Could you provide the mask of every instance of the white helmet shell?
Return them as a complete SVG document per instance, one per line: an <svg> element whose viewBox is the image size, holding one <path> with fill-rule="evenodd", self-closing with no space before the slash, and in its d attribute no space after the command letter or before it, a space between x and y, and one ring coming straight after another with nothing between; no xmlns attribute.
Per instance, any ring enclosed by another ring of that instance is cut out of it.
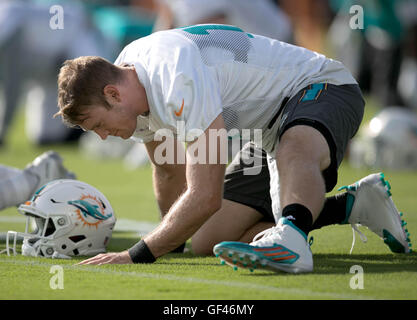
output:
<svg viewBox="0 0 417 320"><path fill-rule="evenodd" d="M7 241L11 236L23 236L22 255L37 256L60 258L68 258L72 256L88 256L106 252L107 244L111 238L116 219L114 212L108 200L100 191L88 184L77 180L63 179L50 182L39 189L33 196L31 200L19 206L18 211L27 217L26 229L25 233L9 231ZM29 222L30 218L35 218L36 229L33 233L28 233ZM7 242L7 251L9 254L9 240ZM16 253L15 246L16 240L12 249Z"/></svg>
<svg viewBox="0 0 417 320"><path fill-rule="evenodd" d="M417 169L417 115L412 111L408 109L400 107L390 107L383 110L375 116L358 136L352 141L349 159L352 165L358 167L362 166L376 168L381 168L397 170L412 169Z"/></svg>

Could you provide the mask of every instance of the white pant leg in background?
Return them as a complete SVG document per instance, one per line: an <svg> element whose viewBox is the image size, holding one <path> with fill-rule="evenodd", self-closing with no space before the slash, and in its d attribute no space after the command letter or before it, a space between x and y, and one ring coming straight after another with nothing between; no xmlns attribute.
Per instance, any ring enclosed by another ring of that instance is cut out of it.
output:
<svg viewBox="0 0 417 320"><path fill-rule="evenodd" d="M52 82L46 78L41 85L33 87L28 94L26 106L26 117L25 128L26 134L31 143L37 144L50 143L59 143L64 141L69 136L71 129L62 122L60 118L54 118L53 116L58 110L56 100L57 85L55 80Z"/></svg>
<svg viewBox="0 0 417 320"><path fill-rule="evenodd" d="M0 210L13 206L17 206L29 199L34 191L38 182L38 178L32 174L27 173L25 170L20 170L16 168L0 165Z"/></svg>

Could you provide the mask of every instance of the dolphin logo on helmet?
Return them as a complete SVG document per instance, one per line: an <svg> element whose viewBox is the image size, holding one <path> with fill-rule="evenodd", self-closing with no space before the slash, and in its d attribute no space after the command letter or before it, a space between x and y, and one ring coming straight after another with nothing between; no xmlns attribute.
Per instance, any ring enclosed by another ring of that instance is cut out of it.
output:
<svg viewBox="0 0 417 320"><path fill-rule="evenodd" d="M107 216L100 213L98 205L94 205L84 200L75 200L71 201L68 201L67 203L74 206L80 210L86 218L89 216L94 218L98 220L106 220L112 216L112 214L107 215Z"/></svg>

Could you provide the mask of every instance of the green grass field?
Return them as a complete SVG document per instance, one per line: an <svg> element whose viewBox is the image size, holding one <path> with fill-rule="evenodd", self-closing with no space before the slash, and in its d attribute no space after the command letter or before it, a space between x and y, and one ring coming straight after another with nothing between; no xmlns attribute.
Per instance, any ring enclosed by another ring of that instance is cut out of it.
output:
<svg viewBox="0 0 417 320"><path fill-rule="evenodd" d="M333 299L417 299L417 255L413 253L406 255L392 254L380 238L364 228L360 228L368 238L368 243L362 243L358 236L353 253L349 254L352 238L351 226L333 226L311 232L314 239L312 249L314 256L314 273L294 275L261 271L252 272L240 269L234 272L231 267L221 266L218 258L194 256L191 252L183 254L170 254L159 259L152 265L73 266L82 259L64 260L52 260L19 256L11 257L0 255L0 299L96 299L144 299L177 300L189 299L218 300L232 300ZM35 147L29 143L24 134L24 121L22 112L17 119L6 147L0 150L0 163L22 168L37 155L49 149L57 150L64 157L66 166L77 173L79 179L96 187L105 194L111 203L118 218L154 222L158 221L157 207L152 190L151 170L150 166L132 171L127 170L119 160L99 161L90 159L79 152L77 145ZM399 172L383 171L392 188L393 198L399 210L403 211L413 243L417 234L417 172ZM137 234L130 232L115 232L109 246L109 251L120 251L129 247L138 240ZM337 188L351 183L372 172L366 170L355 170L345 163L341 168ZM54 274L50 272L52 265L62 265L64 273L64 289L51 290L50 282ZM351 289L350 282L354 274L349 271L356 264L363 268L364 289ZM24 222L6 222L3 218L0 222L0 231L4 232L8 230L24 231ZM19 216L15 207L0 212L0 217ZM371 108L366 115L366 121L376 110ZM4 243L0 243L0 249L4 249Z"/></svg>

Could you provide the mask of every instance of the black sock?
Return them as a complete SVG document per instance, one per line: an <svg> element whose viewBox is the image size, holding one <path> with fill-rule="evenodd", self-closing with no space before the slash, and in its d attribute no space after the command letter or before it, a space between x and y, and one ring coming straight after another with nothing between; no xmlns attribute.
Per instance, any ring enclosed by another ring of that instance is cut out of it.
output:
<svg viewBox="0 0 417 320"><path fill-rule="evenodd" d="M307 235L312 230L312 226L313 220L312 215L309 209L304 206L296 203L288 205L284 208L282 212L282 216L287 218L290 221L297 227L303 231Z"/></svg>
<svg viewBox="0 0 417 320"><path fill-rule="evenodd" d="M346 223L346 212L347 192L346 192L327 198L326 199L323 208L319 216L314 223L312 227L312 230L316 229L320 229L322 227L335 224L341 224Z"/></svg>
<svg viewBox="0 0 417 320"><path fill-rule="evenodd" d="M184 243L177 248L171 251L170 253L183 253L185 248L186 243Z"/></svg>

